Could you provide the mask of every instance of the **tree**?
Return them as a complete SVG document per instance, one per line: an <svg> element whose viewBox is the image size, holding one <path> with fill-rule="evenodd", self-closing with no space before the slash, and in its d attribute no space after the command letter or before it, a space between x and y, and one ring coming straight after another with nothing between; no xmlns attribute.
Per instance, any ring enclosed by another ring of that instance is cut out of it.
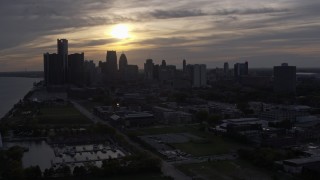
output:
<svg viewBox="0 0 320 180"><path fill-rule="evenodd" d="M24 175L26 179L30 179L31 180L36 179L40 179L42 175L42 173L39 166L30 166L32 167L25 168L24 171Z"/></svg>
<svg viewBox="0 0 320 180"><path fill-rule="evenodd" d="M202 110L198 112L197 111L196 116L197 120L201 122L204 121L206 121L208 117L208 115L209 115L207 111L203 110Z"/></svg>
<svg viewBox="0 0 320 180"><path fill-rule="evenodd" d="M211 124L218 124L221 119L222 119L221 116L217 115L210 115L207 119L208 123Z"/></svg>
<svg viewBox="0 0 320 180"><path fill-rule="evenodd" d="M73 171L73 175L79 177L83 176L87 174L87 169L83 166L78 167L80 166L76 166Z"/></svg>

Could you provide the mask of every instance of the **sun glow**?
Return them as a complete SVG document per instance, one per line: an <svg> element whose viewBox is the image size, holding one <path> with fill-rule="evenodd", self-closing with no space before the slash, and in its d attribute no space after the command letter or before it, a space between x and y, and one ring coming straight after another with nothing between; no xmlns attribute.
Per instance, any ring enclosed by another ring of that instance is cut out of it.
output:
<svg viewBox="0 0 320 180"><path fill-rule="evenodd" d="M129 30L128 26L121 24L119 24L112 28L111 33L112 37L119 39L124 39L129 38Z"/></svg>

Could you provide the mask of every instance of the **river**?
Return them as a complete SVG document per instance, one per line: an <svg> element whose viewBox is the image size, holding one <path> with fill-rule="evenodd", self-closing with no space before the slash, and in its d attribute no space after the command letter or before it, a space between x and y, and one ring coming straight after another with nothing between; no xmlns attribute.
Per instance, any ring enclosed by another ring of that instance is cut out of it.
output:
<svg viewBox="0 0 320 180"><path fill-rule="evenodd" d="M33 85L34 82L38 82L42 79L36 78L32 78L12 77L0 77L0 118L2 118L13 106L15 104L21 99L32 89Z"/></svg>

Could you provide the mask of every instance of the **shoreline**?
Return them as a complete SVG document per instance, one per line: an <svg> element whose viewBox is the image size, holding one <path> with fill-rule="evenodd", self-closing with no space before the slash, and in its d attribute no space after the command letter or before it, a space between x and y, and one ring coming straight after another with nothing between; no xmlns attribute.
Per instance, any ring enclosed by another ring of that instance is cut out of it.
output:
<svg viewBox="0 0 320 180"><path fill-rule="evenodd" d="M14 78L26 78L30 79L31 78L38 79L41 81L37 81L33 82L33 84L30 90L27 91L25 95L22 95L24 96L17 101L19 102L17 102L11 106L11 107L2 117L0 114L0 123L3 119L7 118L14 110L16 105L17 106L20 103L24 101L34 92L35 84L36 83L38 83L42 81L43 80L42 78L34 77L12 77ZM9 77L1 76L0 77L7 78ZM9 76L11 77L13 76Z"/></svg>

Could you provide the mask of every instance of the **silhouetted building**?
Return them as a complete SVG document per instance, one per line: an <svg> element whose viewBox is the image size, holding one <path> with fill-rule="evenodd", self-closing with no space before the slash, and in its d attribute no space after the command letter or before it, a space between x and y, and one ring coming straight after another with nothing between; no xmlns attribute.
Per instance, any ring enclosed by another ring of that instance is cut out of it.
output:
<svg viewBox="0 0 320 180"><path fill-rule="evenodd" d="M101 69L101 73L106 75L108 71L107 64L107 62L105 62L99 61L99 65L97 66Z"/></svg>
<svg viewBox="0 0 320 180"><path fill-rule="evenodd" d="M68 77L68 40L66 39L57 39L57 53L61 56L63 63L63 68L62 66L63 73L62 71L64 84L65 83L69 80L67 79Z"/></svg>
<svg viewBox="0 0 320 180"><path fill-rule="evenodd" d="M294 66L288 66L288 64L286 63L284 63L280 66L275 66L274 69L274 92L279 93L295 93L296 91L296 67Z"/></svg>
<svg viewBox="0 0 320 180"><path fill-rule="evenodd" d="M2 140L1 131L0 133L0 151L3 147L3 143Z"/></svg>
<svg viewBox="0 0 320 180"><path fill-rule="evenodd" d="M77 54L72 54L68 55L68 65L69 83L76 85L83 85L84 81L84 53L78 54L80 53L75 53Z"/></svg>
<svg viewBox="0 0 320 180"><path fill-rule="evenodd" d="M46 86L57 85L62 85L65 83L64 68L64 64L62 55L58 54L53 54L45 53L44 56L44 74L45 82Z"/></svg>
<svg viewBox="0 0 320 180"><path fill-rule="evenodd" d="M118 73L117 57L116 51L107 51L106 59L107 65L107 73L110 77L111 75L111 79L115 79L116 77L117 71Z"/></svg>
<svg viewBox="0 0 320 180"><path fill-rule="evenodd" d="M158 65L154 65L153 70L153 79L158 80L159 80L159 79L160 65L156 64Z"/></svg>
<svg viewBox="0 0 320 180"><path fill-rule="evenodd" d="M119 59L119 69L120 73L124 71L125 68L128 64L127 58L125 54L123 53L122 53Z"/></svg>
<svg viewBox="0 0 320 180"><path fill-rule="evenodd" d="M92 61L84 61L84 83L86 86L90 86L94 84L97 78L97 70L94 62Z"/></svg>
<svg viewBox="0 0 320 180"><path fill-rule="evenodd" d="M183 71L185 74L186 70L186 60L184 58L183 63Z"/></svg>
<svg viewBox="0 0 320 180"><path fill-rule="evenodd" d="M154 64L152 59L147 59L145 64L144 65L145 79L148 80L153 80L154 76Z"/></svg>
<svg viewBox="0 0 320 180"><path fill-rule="evenodd" d="M138 78L138 72L139 70L137 65L128 65L125 67L124 74L124 80L127 81L136 81Z"/></svg>
<svg viewBox="0 0 320 180"><path fill-rule="evenodd" d="M241 78L241 76L247 76L248 74L248 62L244 62L246 63L236 63L234 66L234 77L237 79Z"/></svg>
<svg viewBox="0 0 320 180"><path fill-rule="evenodd" d="M228 62L225 62L224 65L224 73L225 77L227 77L229 73L229 66Z"/></svg>
<svg viewBox="0 0 320 180"><path fill-rule="evenodd" d="M175 78L176 70L176 66L172 65L167 65L169 66L161 66L159 67L158 76L158 80L160 80L162 82L170 80L173 80Z"/></svg>
<svg viewBox="0 0 320 180"><path fill-rule="evenodd" d="M166 62L167 61L163 60L162 61L161 67L164 68L166 67Z"/></svg>
<svg viewBox="0 0 320 180"><path fill-rule="evenodd" d="M193 87L206 87L207 85L207 80L206 69L206 65L204 64L195 64L194 66L193 64L192 77L192 83Z"/></svg>

